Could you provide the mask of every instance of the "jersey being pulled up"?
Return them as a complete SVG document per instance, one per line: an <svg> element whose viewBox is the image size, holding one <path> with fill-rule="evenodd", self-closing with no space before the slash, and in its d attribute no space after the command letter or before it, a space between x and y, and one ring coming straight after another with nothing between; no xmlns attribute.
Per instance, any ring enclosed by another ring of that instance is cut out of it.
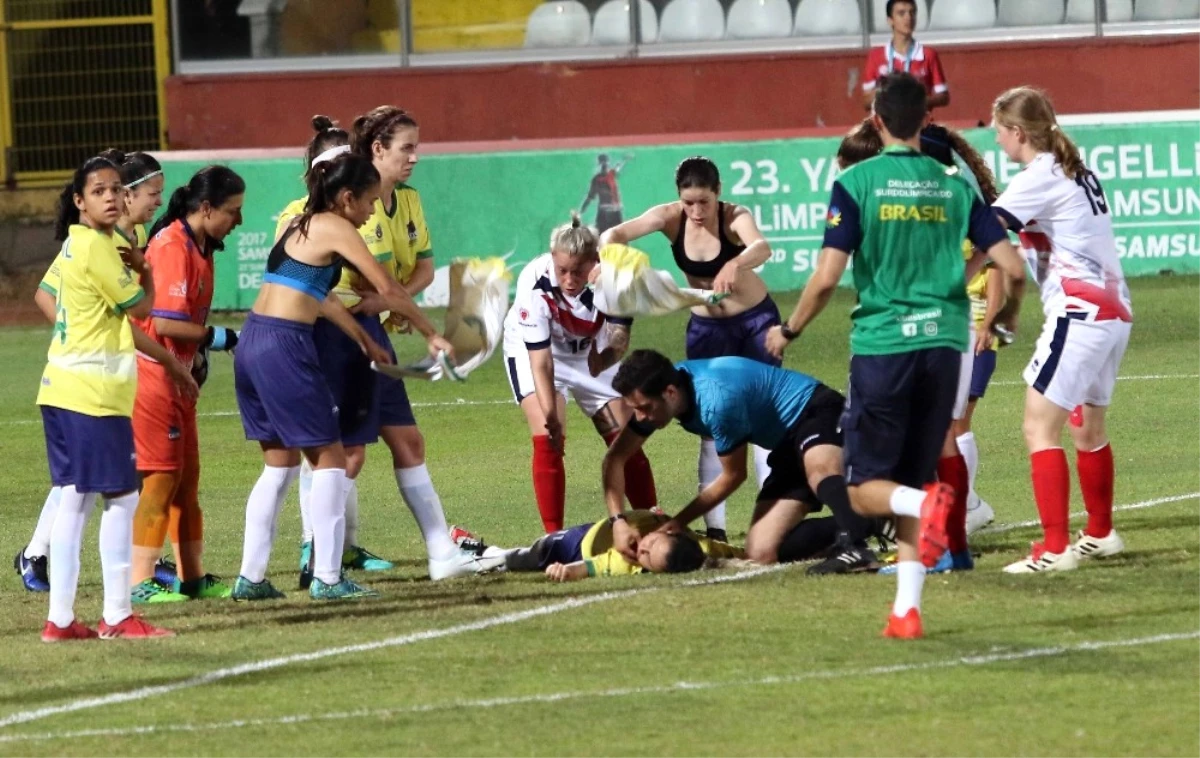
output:
<svg viewBox="0 0 1200 758"><path fill-rule="evenodd" d="M855 355L886 355L941 347L968 350L969 305L964 283L963 239L984 252L1007 237L1002 225L961 174L906 146L891 146L878 156L852 166L837 179L832 191L823 246L853 255L853 281L860 300L852 315L851 350Z"/></svg>
<svg viewBox="0 0 1200 758"><path fill-rule="evenodd" d="M1019 237L1022 248L1040 288L1046 316L1054 316L1071 312L1084 313L1096 320L1132 321L1131 301L1118 256L1112 225L1111 210L1099 181L1090 170L1085 169L1074 179L1069 179L1051 153L1040 153L1013 180L994 205Z"/></svg>
<svg viewBox="0 0 1200 758"><path fill-rule="evenodd" d="M605 323L629 325L633 320L606 316L595 307L593 290L585 289L577 296L569 296L560 289L555 273L552 254L546 253L527 263L517 280L514 302L506 316L504 324L504 351L508 353L549 348L554 356L586 355Z"/></svg>

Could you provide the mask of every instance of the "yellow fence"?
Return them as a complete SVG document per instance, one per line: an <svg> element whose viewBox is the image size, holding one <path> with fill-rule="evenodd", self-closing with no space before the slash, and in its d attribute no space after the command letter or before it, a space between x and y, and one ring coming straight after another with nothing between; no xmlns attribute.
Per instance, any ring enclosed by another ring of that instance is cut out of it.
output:
<svg viewBox="0 0 1200 758"><path fill-rule="evenodd" d="M165 146L165 103L161 89L170 69L167 0L0 0L0 181L31 187L62 182L84 159L112 146L125 151L159 149Z"/></svg>

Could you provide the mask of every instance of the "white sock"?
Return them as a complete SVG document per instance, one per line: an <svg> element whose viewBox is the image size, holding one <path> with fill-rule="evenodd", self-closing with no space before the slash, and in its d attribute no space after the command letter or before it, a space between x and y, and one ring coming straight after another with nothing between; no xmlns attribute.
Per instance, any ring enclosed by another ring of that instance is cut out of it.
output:
<svg viewBox="0 0 1200 758"><path fill-rule="evenodd" d="M926 567L920 561L901 561L896 564L897 568L897 590L893 608L893 614L899 616L906 614L910 609L915 608L919 611L923 586L926 574Z"/></svg>
<svg viewBox="0 0 1200 758"><path fill-rule="evenodd" d="M358 517L358 490L356 480L347 477L345 501L345 546L352 546L357 545Z"/></svg>
<svg viewBox="0 0 1200 758"><path fill-rule="evenodd" d="M313 469L306 458L302 458L299 476L299 500L302 528L302 543L312 542L313 536L313 531L310 507Z"/></svg>
<svg viewBox="0 0 1200 758"><path fill-rule="evenodd" d="M265 579L276 530L277 516L291 484L299 475L299 467L282 467L264 466L263 471L251 492L247 504L243 556L240 575L251 582L258 583Z"/></svg>
<svg viewBox="0 0 1200 758"><path fill-rule="evenodd" d="M104 599L103 619L109 626L116 625L133 614L130 589L132 549L132 525L140 494L134 491L121 496L105 500L104 509L101 517L99 535L99 547L103 577Z"/></svg>
<svg viewBox="0 0 1200 758"><path fill-rule="evenodd" d="M50 490L45 501L32 537L24 552L24 556L29 559L46 556L49 550L51 535L61 496L62 488L54 485Z"/></svg>
<svg viewBox="0 0 1200 758"><path fill-rule="evenodd" d="M722 468L713 440L702 438L698 463L698 490L702 490L721 474ZM726 526L726 503L722 501L703 516L707 528L724 530Z"/></svg>
<svg viewBox="0 0 1200 758"><path fill-rule="evenodd" d="M754 445L752 446L756 478L759 490L761 490L766 480L770 474L770 467L767 460L771 452L770 450Z"/></svg>
<svg viewBox="0 0 1200 758"><path fill-rule="evenodd" d="M979 454L974 432L967 432L957 437L957 445L966 463L969 477L969 486L970 492L975 492L975 484L979 461Z"/></svg>
<svg viewBox="0 0 1200 758"><path fill-rule="evenodd" d="M395 469L395 476L402 497L417 522L426 544L428 555L431 560L446 560L457 554L457 548L449 536L448 527L440 500L434 488L425 463L414 467L399 469Z"/></svg>
<svg viewBox="0 0 1200 758"><path fill-rule="evenodd" d="M897 515L920 518L922 504L926 496L925 491L904 486L898 486L891 495L889 503L892 512Z"/></svg>
<svg viewBox="0 0 1200 758"><path fill-rule="evenodd" d="M310 515L313 527L313 576L328 585L337 584L341 579L341 559L345 542L345 511L347 480L343 467L313 470L312 478Z"/></svg>
<svg viewBox="0 0 1200 758"><path fill-rule="evenodd" d="M49 570L50 583L48 620L61 628L68 627L75 618L73 607L76 594L80 570L80 556L83 532L96 499L95 493L78 493L73 485L62 487L59 505L52 528L49 550L50 565ZM127 584L124 591L129 592Z"/></svg>

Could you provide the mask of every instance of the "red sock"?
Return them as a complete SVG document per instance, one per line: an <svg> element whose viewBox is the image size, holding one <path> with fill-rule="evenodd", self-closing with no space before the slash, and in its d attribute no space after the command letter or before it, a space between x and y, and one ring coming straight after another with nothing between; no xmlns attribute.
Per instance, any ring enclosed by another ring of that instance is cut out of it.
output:
<svg viewBox="0 0 1200 758"><path fill-rule="evenodd" d="M625 494L632 508L639 510L649 510L657 505L656 487L650 463L643 450L638 450L636 454L627 461L624 468L625 482ZM604 437L606 444L610 446L620 432L614 432Z"/></svg>
<svg viewBox="0 0 1200 758"><path fill-rule="evenodd" d="M1109 443L1095 451L1077 451L1077 469L1084 502L1088 515L1086 533L1090 536L1100 538L1108 536L1112 530L1113 493L1114 485L1114 466L1112 449Z"/></svg>
<svg viewBox="0 0 1200 758"><path fill-rule="evenodd" d="M563 529L565 505L566 479L563 453L553 449L547 435L533 436L532 478L537 506L547 534Z"/></svg>
<svg viewBox="0 0 1200 758"><path fill-rule="evenodd" d="M955 497L946 526L949 550L953 553L964 552L968 550L966 527L967 503L969 491L969 474L964 457L960 454L952 457L943 457L938 460L937 473L938 480L955 488Z"/></svg>
<svg viewBox="0 0 1200 758"><path fill-rule="evenodd" d="M1062 448L1050 448L1031 454L1032 479L1034 494L1045 536L1044 546L1049 553L1061 554L1069 544L1068 520L1069 514L1070 478L1066 455Z"/></svg>

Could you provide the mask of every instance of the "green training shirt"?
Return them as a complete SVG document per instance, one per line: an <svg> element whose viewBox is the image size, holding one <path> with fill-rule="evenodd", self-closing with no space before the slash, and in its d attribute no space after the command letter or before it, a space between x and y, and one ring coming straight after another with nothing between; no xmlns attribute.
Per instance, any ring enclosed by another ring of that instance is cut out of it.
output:
<svg viewBox="0 0 1200 758"><path fill-rule="evenodd" d="M853 279L860 301L852 314L851 351L857 355L885 355L942 347L967 351L970 308L964 280L963 240L967 239L984 252L1007 235L993 211L984 204L970 184L953 170L907 146L890 146L880 155L851 167L838 178L832 190L823 245L853 256Z"/></svg>

